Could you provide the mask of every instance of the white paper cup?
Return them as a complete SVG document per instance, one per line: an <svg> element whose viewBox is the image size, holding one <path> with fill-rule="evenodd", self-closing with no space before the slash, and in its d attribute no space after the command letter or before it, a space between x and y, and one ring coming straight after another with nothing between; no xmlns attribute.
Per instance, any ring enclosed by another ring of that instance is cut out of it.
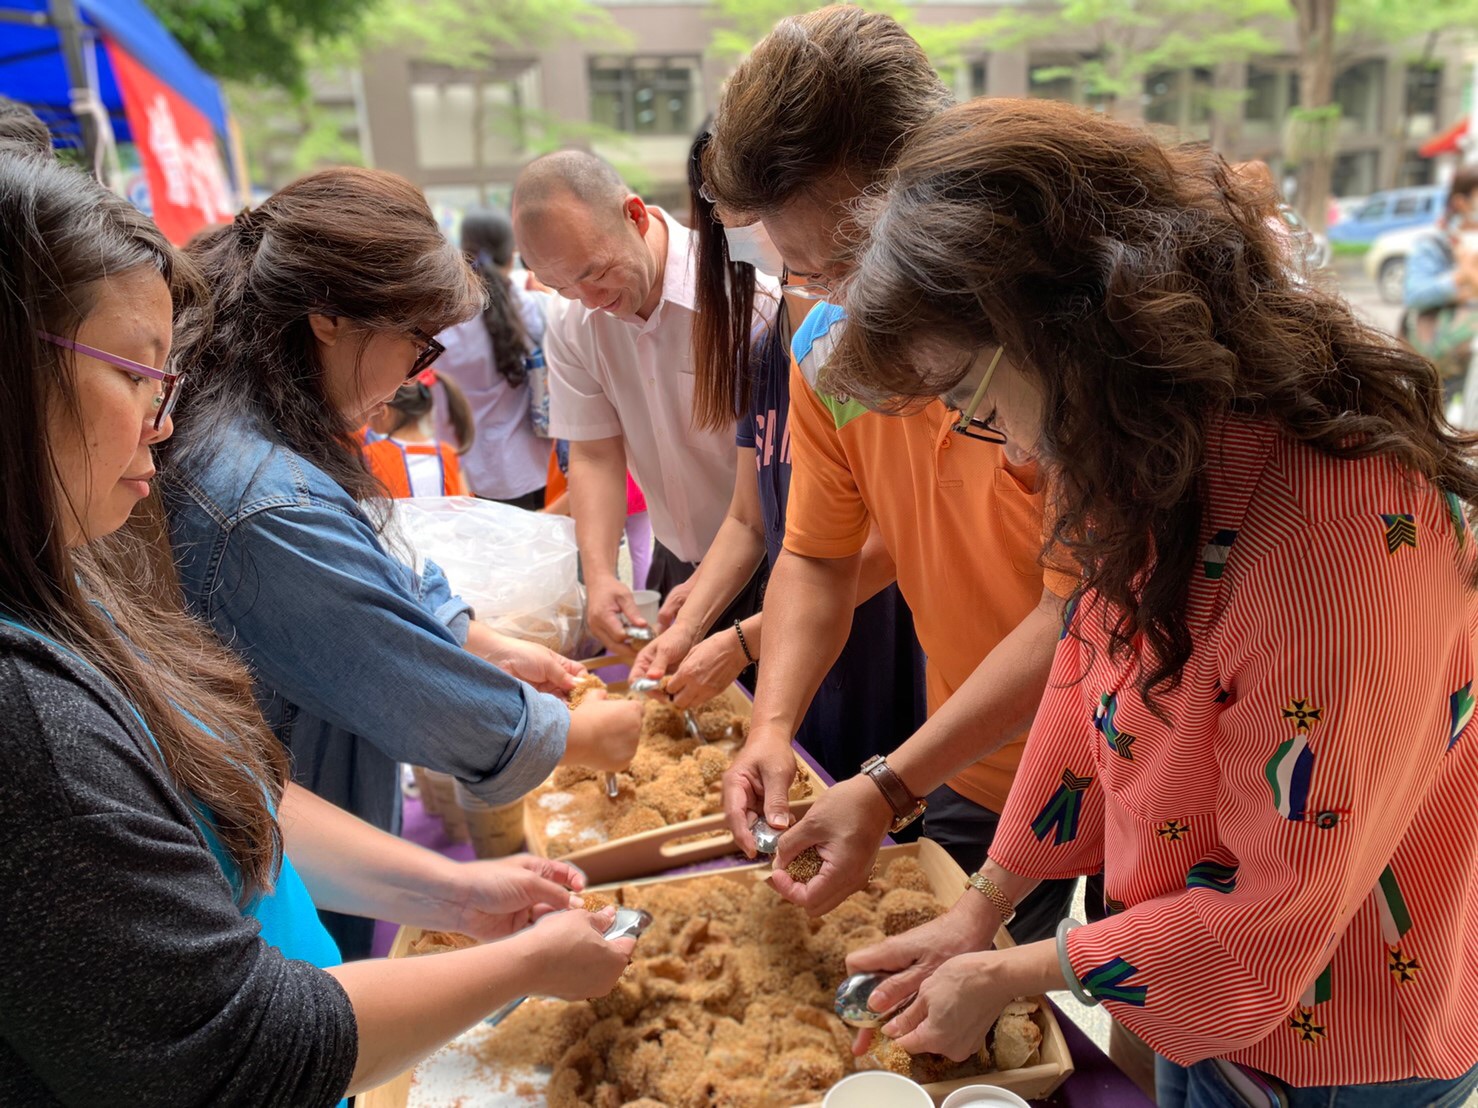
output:
<svg viewBox="0 0 1478 1108"><path fill-rule="evenodd" d="M822 1108L933 1108L933 1099L922 1086L907 1077L888 1071L877 1070L858 1072L843 1078L826 1093Z"/></svg>
<svg viewBox="0 0 1478 1108"><path fill-rule="evenodd" d="M939 1108L1031 1108L1026 1101L1011 1091L990 1085L978 1084L960 1088L949 1094Z"/></svg>
<svg viewBox="0 0 1478 1108"><path fill-rule="evenodd" d="M654 590L638 590L633 593L633 599L640 615L646 620L654 635L658 632L658 620L661 604L661 594Z"/></svg>

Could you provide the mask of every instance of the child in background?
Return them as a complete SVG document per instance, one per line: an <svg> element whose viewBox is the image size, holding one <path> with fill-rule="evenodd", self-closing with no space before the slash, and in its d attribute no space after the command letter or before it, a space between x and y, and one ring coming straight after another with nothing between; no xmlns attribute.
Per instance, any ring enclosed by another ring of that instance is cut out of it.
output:
<svg viewBox="0 0 1478 1108"><path fill-rule="evenodd" d="M470 407L461 390L449 379L428 369L405 383L371 420L365 434L364 447L367 465L392 498L455 496L469 494L457 458L469 449L476 434ZM450 422L457 439L455 449L435 437L432 421L435 388L443 389Z"/></svg>
<svg viewBox="0 0 1478 1108"><path fill-rule="evenodd" d="M652 560L653 534L644 495L628 470L626 477L627 512L625 526L625 535L631 559L633 590L644 590ZM569 461L569 443L564 440L557 440L551 453L544 511L551 514L570 515L568 487L566 477Z"/></svg>

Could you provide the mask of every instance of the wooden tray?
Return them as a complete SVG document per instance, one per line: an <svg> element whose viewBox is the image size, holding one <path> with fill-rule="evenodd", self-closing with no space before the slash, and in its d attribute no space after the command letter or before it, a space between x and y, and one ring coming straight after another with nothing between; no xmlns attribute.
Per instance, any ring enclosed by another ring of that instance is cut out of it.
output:
<svg viewBox="0 0 1478 1108"><path fill-rule="evenodd" d="M1031 1067L924 1085L938 1106L951 1091L972 1084L986 1083L1005 1088L1028 1100L1047 1097L1073 1073L1073 1064L1055 1014L1045 997L1036 997L1039 1007L1036 1019L1043 1033L1039 1062ZM926 839L914 843L883 848L879 858L880 865L899 857L914 857L931 881L934 895L943 903L951 906L965 890L965 875L940 846ZM715 877L735 881L762 881L769 871L769 865L755 864L689 875L610 883L606 888L614 889L622 885L678 884ZM357 1098L357 1108L408 1108L413 1073L407 1072L394 1080ZM400 928L389 957L406 957L412 942L421 935L420 929ZM995 938L996 947L1013 945L1004 928ZM819 1103L809 1103L799 1108L820 1108Z"/></svg>
<svg viewBox="0 0 1478 1108"><path fill-rule="evenodd" d="M584 871L592 884L623 882L729 854L737 850L722 811L696 819L683 821L633 835L612 839L559 857ZM547 814L537 809L537 799L553 788L548 781L529 794L525 808L525 837L528 851L548 858ZM712 701L747 719L752 717L753 702L742 687L735 683ZM802 757L797 763L810 785L810 796L792 803L792 811L798 819L827 786ZM624 683L611 683L612 691L625 691Z"/></svg>

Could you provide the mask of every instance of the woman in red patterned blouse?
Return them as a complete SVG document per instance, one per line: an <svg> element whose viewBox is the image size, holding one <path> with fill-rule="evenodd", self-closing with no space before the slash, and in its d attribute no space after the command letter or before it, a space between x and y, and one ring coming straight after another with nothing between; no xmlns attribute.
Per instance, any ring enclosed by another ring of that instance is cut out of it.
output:
<svg viewBox="0 0 1478 1108"><path fill-rule="evenodd" d="M1292 1105L1458 1105L1478 1082L1478 734L1474 726L1475 562L1467 509L1478 499L1475 438L1446 424L1435 371L1293 271L1292 252L1265 220L1274 199L1203 147L1163 148L1142 131L1051 101L979 100L946 111L914 136L885 195L866 202L858 216L870 236L847 294L849 330L823 386L886 407L940 394L1053 474L1056 552L1082 566L1083 582L997 836L974 889L940 920L855 955L848 966L894 973L873 1006L918 997L883 1030L907 1049L966 1056L1012 997L1068 987L1144 1038L1160 1055L1161 1104L1172 1108L1267 1103L1269 1094ZM1108 918L1011 951L987 950L1007 900L1017 902L1039 881L1094 873L1104 868Z"/></svg>

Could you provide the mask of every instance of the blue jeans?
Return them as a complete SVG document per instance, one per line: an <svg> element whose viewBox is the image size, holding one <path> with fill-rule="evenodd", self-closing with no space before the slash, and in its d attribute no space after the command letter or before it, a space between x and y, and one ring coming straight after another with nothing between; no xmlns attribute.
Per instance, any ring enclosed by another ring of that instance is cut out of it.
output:
<svg viewBox="0 0 1478 1108"><path fill-rule="evenodd" d="M1341 1086L1292 1087L1274 1078L1262 1079L1281 1093L1288 1108L1462 1108L1478 1086L1478 1066L1456 1079L1413 1078L1395 1082ZM1156 1057L1156 1085L1158 1108L1270 1108L1273 1102L1265 1096L1253 1100L1233 1086L1215 1062L1207 1060L1185 1068L1162 1057Z"/></svg>

